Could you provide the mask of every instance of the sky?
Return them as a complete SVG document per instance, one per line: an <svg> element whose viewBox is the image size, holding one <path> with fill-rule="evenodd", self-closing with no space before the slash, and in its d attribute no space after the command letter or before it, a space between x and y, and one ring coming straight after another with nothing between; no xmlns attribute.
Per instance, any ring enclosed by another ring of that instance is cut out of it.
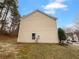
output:
<svg viewBox="0 0 79 59"><path fill-rule="evenodd" d="M79 0L18 0L18 9L21 16L27 15L33 11L38 9L39 10L49 15L53 16L57 18L57 27L61 27L61 28L65 27L70 26L73 24L75 19L79 12Z"/></svg>

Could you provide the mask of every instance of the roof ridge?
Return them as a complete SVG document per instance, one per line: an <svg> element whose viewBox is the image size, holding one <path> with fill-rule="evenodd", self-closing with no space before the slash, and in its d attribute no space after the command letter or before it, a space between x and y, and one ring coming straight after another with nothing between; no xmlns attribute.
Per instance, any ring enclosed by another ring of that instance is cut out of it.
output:
<svg viewBox="0 0 79 59"><path fill-rule="evenodd" d="M55 21L57 18L49 15L45 13L44 12L37 9L38 10L35 10L29 13L29 14L22 17L20 18L24 18L36 12L37 11L51 18L54 18Z"/></svg>

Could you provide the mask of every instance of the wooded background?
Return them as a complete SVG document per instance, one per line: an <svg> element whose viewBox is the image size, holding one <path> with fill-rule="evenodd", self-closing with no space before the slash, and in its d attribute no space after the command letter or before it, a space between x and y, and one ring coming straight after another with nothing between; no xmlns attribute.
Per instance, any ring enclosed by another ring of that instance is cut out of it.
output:
<svg viewBox="0 0 79 59"><path fill-rule="evenodd" d="M16 0L1 0L0 3L0 33L5 34L18 34L19 27L20 21L20 16L18 10L18 1Z"/></svg>

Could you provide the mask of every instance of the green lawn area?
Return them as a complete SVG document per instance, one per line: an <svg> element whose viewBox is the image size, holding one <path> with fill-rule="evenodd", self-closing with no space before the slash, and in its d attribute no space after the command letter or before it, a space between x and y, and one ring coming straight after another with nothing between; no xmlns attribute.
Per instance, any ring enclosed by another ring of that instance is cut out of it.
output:
<svg viewBox="0 0 79 59"><path fill-rule="evenodd" d="M57 44L22 44L18 43L20 44L16 43L16 39L13 40L14 39L10 38L6 40L3 39L2 41L0 38L0 59L79 59L79 46L70 45L66 46L61 46ZM8 40L11 39L12 39L12 40Z"/></svg>

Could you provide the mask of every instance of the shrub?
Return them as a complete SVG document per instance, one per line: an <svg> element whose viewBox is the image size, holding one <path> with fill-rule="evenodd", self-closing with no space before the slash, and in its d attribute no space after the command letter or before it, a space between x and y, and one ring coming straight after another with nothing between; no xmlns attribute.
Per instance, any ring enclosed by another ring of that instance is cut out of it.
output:
<svg viewBox="0 0 79 59"><path fill-rule="evenodd" d="M62 43L66 40L66 36L64 30L62 28L58 28L58 31L59 43L61 43L64 44Z"/></svg>

